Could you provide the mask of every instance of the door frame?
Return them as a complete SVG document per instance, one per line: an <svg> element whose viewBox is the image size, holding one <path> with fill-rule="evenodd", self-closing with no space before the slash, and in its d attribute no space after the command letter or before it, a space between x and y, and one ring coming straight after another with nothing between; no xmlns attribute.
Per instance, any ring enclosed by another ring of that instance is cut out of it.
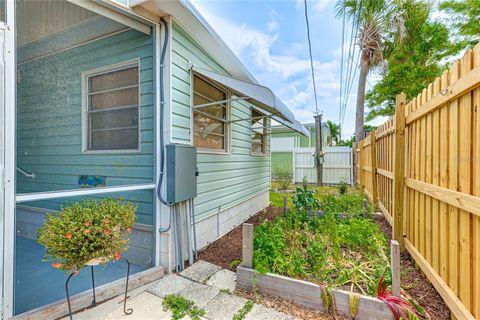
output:
<svg viewBox="0 0 480 320"><path fill-rule="evenodd" d="M15 239L15 196L16 152L15 122L16 114L16 79L15 42L15 0L5 0L6 12L5 41L3 49L3 56L5 64L5 88L4 121L1 130L4 130L4 163L5 167L3 176L4 192L3 221L3 257L0 257L3 265L2 318L7 319L13 316L14 304L14 273L15 249L14 245Z"/></svg>

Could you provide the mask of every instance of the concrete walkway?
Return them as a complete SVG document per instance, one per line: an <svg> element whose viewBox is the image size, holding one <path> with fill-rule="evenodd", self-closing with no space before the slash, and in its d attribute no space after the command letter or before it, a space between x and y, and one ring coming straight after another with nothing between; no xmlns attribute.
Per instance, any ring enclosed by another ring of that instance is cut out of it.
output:
<svg viewBox="0 0 480 320"><path fill-rule="evenodd" d="M133 308L133 314L128 316L123 313L122 297L113 299L94 308L75 315L74 320L149 320L164 320L171 319L171 313L163 310L162 302L164 297L170 294L177 294L194 302L196 306L205 310L204 319L217 320L230 320L245 304L248 300L233 294L235 289L236 274L228 270L223 270L218 266L200 260L179 274L171 274L153 283L129 292L129 299L127 303L127 308ZM294 320L293 317L255 303L253 309L246 315L245 320Z"/></svg>

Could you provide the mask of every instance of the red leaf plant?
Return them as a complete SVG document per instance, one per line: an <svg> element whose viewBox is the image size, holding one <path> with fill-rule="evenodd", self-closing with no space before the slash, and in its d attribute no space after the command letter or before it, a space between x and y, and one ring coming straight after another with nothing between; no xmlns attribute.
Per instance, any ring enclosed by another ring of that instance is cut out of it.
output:
<svg viewBox="0 0 480 320"><path fill-rule="evenodd" d="M389 308L392 312L396 320L405 319L415 320L419 318L418 317L413 307L405 298L396 296L392 294L392 291L388 290L388 285L384 282L384 278L385 274L383 274L378 284L377 294L377 298L384 302Z"/></svg>

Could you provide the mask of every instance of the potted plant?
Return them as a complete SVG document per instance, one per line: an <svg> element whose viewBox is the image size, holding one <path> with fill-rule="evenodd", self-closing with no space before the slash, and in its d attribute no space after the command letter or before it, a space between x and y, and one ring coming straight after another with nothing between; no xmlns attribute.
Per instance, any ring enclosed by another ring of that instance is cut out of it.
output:
<svg viewBox="0 0 480 320"><path fill-rule="evenodd" d="M114 260L120 260L122 252L128 249L129 235L136 220L136 207L129 202L117 199L105 198L101 200L85 199L80 202L70 203L62 207L60 212L47 214L44 225L38 231L38 243L46 247L45 260L52 261L52 267L69 272L77 272L87 265L105 264Z"/></svg>

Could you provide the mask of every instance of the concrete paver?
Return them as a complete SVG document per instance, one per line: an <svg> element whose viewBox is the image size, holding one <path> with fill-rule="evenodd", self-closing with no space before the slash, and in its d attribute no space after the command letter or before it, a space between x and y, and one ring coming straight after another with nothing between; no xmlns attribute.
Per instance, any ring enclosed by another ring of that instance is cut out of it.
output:
<svg viewBox="0 0 480 320"><path fill-rule="evenodd" d="M171 319L171 312L163 311L163 298L169 294L176 294L194 302L196 306L205 310L205 316L201 320L229 320L233 318L234 314L244 307L248 300L222 291L225 290L235 292L236 274L228 270L222 270L217 266L200 260L179 275L168 275L157 281L129 292L130 297L127 302L127 308L133 308L133 315L124 315L123 310L123 296L119 296L96 307L74 315L74 320L164 320ZM294 320L293 317L261 305L254 305L251 311L246 315L245 320ZM184 320L190 320L186 316Z"/></svg>
<svg viewBox="0 0 480 320"><path fill-rule="evenodd" d="M209 319L216 319L220 320L227 319L232 319L235 313L241 309L245 304L248 300L240 297L222 292L219 294L211 301L205 306L205 317Z"/></svg>
<svg viewBox="0 0 480 320"><path fill-rule="evenodd" d="M163 311L162 302L164 300L159 297L148 292L144 292L130 300L126 307L133 309L133 313L129 315L124 314L123 310L123 306L119 307L113 311L101 318L100 320L119 320L123 319L134 320L166 320L171 319L171 313L169 312Z"/></svg>
<svg viewBox="0 0 480 320"><path fill-rule="evenodd" d="M153 294L163 298L169 294L176 294L183 290L194 283L194 282L183 277L177 275L168 275L161 279L157 281L152 285L148 291Z"/></svg>
<svg viewBox="0 0 480 320"><path fill-rule="evenodd" d="M236 273L233 272L229 270L224 269L219 271L214 274L207 280L206 284L210 286L218 288L221 290L227 290L231 293L235 292L236 284Z"/></svg>
<svg viewBox="0 0 480 320"><path fill-rule="evenodd" d="M202 308L219 294L220 290L217 288L194 282L193 283L178 293L181 296L185 298L194 302L197 307Z"/></svg>
<svg viewBox="0 0 480 320"><path fill-rule="evenodd" d="M203 283L208 279L214 274L222 269L222 268L216 265L200 260L180 273L180 275L189 279L195 281Z"/></svg>

